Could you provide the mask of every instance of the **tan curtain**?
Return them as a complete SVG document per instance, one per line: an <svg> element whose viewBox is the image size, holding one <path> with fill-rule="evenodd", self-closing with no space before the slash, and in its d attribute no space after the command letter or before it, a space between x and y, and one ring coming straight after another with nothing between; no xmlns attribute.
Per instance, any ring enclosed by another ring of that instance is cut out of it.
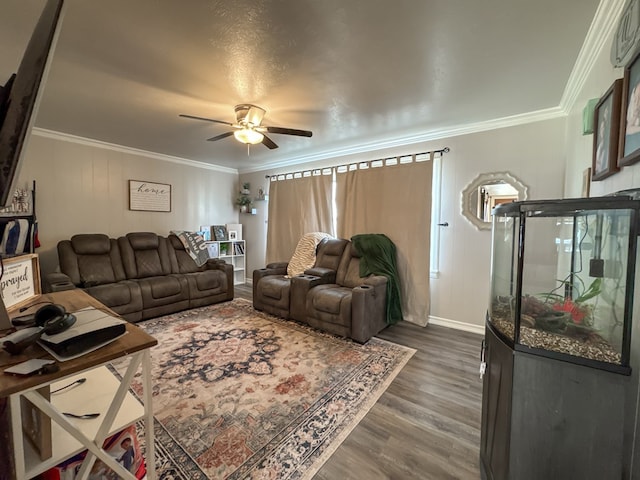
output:
<svg viewBox="0 0 640 480"><path fill-rule="evenodd" d="M266 263L285 261L289 261L301 236L309 232L325 232L333 235L331 206L332 175L315 175L306 177L277 180L271 180L269 188L269 201L267 234Z"/></svg>
<svg viewBox="0 0 640 480"><path fill-rule="evenodd" d="M352 170L336 174L337 236L343 238L349 238L355 234L370 233L384 233L396 244L398 270L401 286L403 316L405 320L426 326L429 316L431 197L433 161L427 161L374 168Z"/></svg>

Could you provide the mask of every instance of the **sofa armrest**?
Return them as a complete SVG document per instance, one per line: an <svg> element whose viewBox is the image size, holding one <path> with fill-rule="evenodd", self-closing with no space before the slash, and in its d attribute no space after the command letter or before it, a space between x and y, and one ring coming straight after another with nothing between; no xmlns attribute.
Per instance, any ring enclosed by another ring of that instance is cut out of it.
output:
<svg viewBox="0 0 640 480"><path fill-rule="evenodd" d="M266 269L271 269L284 270L285 274L288 266L288 262L274 262L267 264Z"/></svg>
<svg viewBox="0 0 640 480"><path fill-rule="evenodd" d="M43 289L45 293L57 292L59 291L70 290L76 288L68 275L58 272L53 272L55 273L50 273L44 276L43 281Z"/></svg>
<svg viewBox="0 0 640 480"><path fill-rule="evenodd" d="M218 266L227 264L224 260L216 258L209 258L205 264L204 263L204 267L207 269L217 269L221 268Z"/></svg>
<svg viewBox="0 0 640 480"><path fill-rule="evenodd" d="M267 276L272 275L287 275L287 263L269 264L265 268L257 269L253 271L253 277L254 285L260 279Z"/></svg>
<svg viewBox="0 0 640 480"><path fill-rule="evenodd" d="M322 276L306 274L297 275L291 278L290 301L290 316L294 319L302 322L307 323L306 316L306 299L308 294L311 289L319 285L332 283L335 279L335 271L332 279L331 275Z"/></svg>
<svg viewBox="0 0 640 480"><path fill-rule="evenodd" d="M387 278L384 276L371 276L366 278L363 284L352 289L352 315L351 338L360 343L365 343L373 336L385 328L387 312L386 297Z"/></svg>
<svg viewBox="0 0 640 480"><path fill-rule="evenodd" d="M259 297L257 292L258 284L262 278L269 276L276 275L287 275L287 267L288 263L282 262L278 263L273 263L269 264L264 268L253 270L252 283L254 303L255 305L255 300Z"/></svg>
<svg viewBox="0 0 640 480"><path fill-rule="evenodd" d="M232 264L227 263L223 260L214 258L209 258L205 264L205 268L208 270L218 270L222 271L225 275L227 280L227 292L226 299L231 300L234 296L234 268Z"/></svg>
<svg viewBox="0 0 640 480"><path fill-rule="evenodd" d="M368 285L376 287L377 286L382 285L386 288L387 283L388 281L387 277L380 275L372 275L370 276L365 278L363 285Z"/></svg>
<svg viewBox="0 0 640 480"><path fill-rule="evenodd" d="M320 277L322 279L322 283L336 283L336 271L328 268L318 267L313 267L304 271L304 275Z"/></svg>
<svg viewBox="0 0 640 480"><path fill-rule="evenodd" d="M217 268L225 273L227 281L227 293L226 298L231 301L234 297L234 284L235 280L234 275L234 269L233 265L225 262L222 259L218 264Z"/></svg>

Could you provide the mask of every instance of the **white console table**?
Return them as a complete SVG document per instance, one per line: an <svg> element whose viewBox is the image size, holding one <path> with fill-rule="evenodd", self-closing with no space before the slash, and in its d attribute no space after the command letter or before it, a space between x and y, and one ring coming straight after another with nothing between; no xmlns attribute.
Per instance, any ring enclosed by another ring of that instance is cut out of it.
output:
<svg viewBox="0 0 640 480"><path fill-rule="evenodd" d="M96 459L99 458L123 478L136 479L102 448L103 441L110 435L139 420L144 420L145 431L147 479L155 480L155 460L151 395L152 390L150 348L157 344L156 340L141 329L131 324L127 324L127 334L108 345L75 359L59 363L60 369L57 373L19 377L5 374L0 376L0 398L8 397L9 405L15 476L17 480L30 479L78 453L84 450L88 451L77 478L86 480ZM52 420L52 457L43 460L23 435L21 397L28 399ZM114 314L92 297L79 290L70 290L41 296L37 301L48 300L63 305L68 312L90 306L104 310ZM2 350L0 354L0 369L32 358L51 358L39 345L28 348L23 355L12 357ZM83 385L52 397L49 402L36 390L51 385L53 389L66 385L80 377L88 379ZM143 393L143 406L128 391L135 374L142 365ZM129 358L127 369L120 382L104 365L119 358ZM75 420L62 415L62 411L76 410L99 413L99 417L89 420ZM88 393L80 394L81 389Z"/></svg>

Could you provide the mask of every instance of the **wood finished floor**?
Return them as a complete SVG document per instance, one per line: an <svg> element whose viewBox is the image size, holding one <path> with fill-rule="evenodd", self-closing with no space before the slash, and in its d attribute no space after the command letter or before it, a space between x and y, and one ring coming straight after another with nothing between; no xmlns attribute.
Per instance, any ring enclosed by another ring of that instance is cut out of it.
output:
<svg viewBox="0 0 640 480"><path fill-rule="evenodd" d="M378 337L418 350L374 406L314 477L315 480L373 480L386 479L401 480L410 479L433 480L480 480L479 465L480 424L482 384L478 375L481 335L431 325L424 328L405 322L383 330ZM235 286L235 296L252 300L251 285Z"/></svg>

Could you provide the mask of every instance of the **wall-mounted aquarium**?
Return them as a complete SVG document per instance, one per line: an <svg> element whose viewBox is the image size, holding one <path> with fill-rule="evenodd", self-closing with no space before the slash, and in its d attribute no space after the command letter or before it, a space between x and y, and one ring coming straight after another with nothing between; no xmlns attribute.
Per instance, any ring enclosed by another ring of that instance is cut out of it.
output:
<svg viewBox="0 0 640 480"><path fill-rule="evenodd" d="M624 373L628 371L631 324L631 310L635 269L635 256L640 202L626 195L596 198L518 202L499 206L494 210L491 285L488 321L504 340L519 349L564 360Z"/></svg>

